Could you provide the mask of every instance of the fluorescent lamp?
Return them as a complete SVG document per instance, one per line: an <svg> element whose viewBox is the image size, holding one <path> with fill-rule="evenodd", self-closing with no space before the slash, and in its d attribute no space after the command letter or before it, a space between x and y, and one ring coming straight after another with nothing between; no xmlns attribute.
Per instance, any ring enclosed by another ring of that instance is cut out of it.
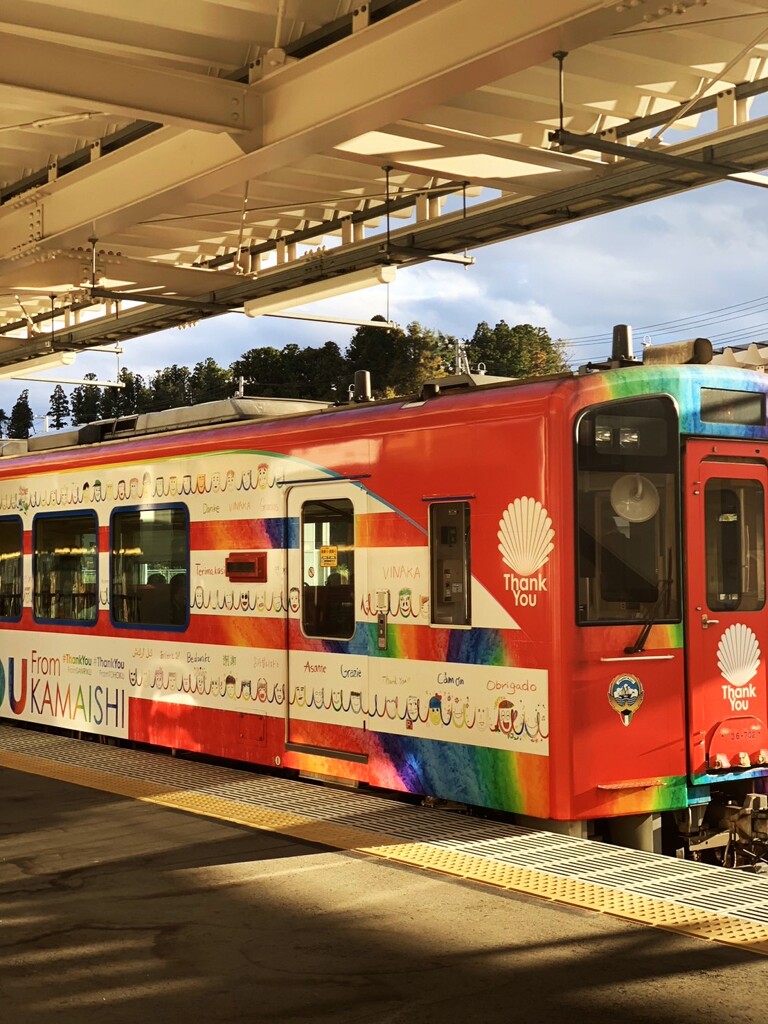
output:
<svg viewBox="0 0 768 1024"><path fill-rule="evenodd" d="M21 359L16 362L0 367L0 379L12 379L21 374L25 375L51 369L74 365L77 353L61 351L25 360Z"/></svg>
<svg viewBox="0 0 768 1024"><path fill-rule="evenodd" d="M342 295L357 290L381 284L391 284L396 278L396 268L392 265L381 265L335 276L305 285L246 301L243 308L246 315L254 317L275 313L296 306Z"/></svg>

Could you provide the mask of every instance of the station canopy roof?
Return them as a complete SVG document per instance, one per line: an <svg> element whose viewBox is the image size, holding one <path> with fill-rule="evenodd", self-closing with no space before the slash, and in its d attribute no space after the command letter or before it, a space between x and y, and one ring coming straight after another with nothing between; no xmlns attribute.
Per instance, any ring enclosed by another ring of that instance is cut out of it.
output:
<svg viewBox="0 0 768 1024"><path fill-rule="evenodd" d="M44 365L52 354L74 352L236 310L267 316L323 295L393 278L397 269L433 259L470 262L477 247L728 178L764 188L768 163L768 67L768 0L363 0L2 0L0 24L0 368Z"/></svg>

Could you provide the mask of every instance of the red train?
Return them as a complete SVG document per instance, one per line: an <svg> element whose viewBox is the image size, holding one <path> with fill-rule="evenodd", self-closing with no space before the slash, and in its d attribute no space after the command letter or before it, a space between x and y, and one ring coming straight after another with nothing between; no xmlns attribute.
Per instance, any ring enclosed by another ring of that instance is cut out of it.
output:
<svg viewBox="0 0 768 1024"><path fill-rule="evenodd" d="M765 653L768 637L765 534L768 451L765 374L711 362L711 346L700 341L683 352L653 349L642 364L618 347L612 360L583 372L518 382L458 375L436 381L414 398L337 406L245 399L132 417L4 446L0 467L0 714L6 719L66 728L336 778L503 811L578 835L598 834L658 850L662 832L673 848L738 864L765 859L768 837L768 743Z"/></svg>

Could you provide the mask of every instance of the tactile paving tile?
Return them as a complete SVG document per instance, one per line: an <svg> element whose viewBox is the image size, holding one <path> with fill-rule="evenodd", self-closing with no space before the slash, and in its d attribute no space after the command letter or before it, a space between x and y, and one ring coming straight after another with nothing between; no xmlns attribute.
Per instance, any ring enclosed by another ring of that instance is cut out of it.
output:
<svg viewBox="0 0 768 1024"><path fill-rule="evenodd" d="M718 942L731 944L768 956L768 879L701 864L486 820L348 790L325 788L297 781L119 747L109 742L83 741L0 724L0 765L203 815L276 832L334 848L350 850L484 884Z"/></svg>

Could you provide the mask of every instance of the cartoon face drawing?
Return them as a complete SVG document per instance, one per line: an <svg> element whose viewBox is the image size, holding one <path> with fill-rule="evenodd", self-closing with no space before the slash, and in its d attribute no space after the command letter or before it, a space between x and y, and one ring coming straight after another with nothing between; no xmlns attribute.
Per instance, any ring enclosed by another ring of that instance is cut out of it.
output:
<svg viewBox="0 0 768 1024"><path fill-rule="evenodd" d="M277 684L274 691L274 699L275 703L280 704L284 703L285 697L285 684L281 682L282 683Z"/></svg>
<svg viewBox="0 0 768 1024"><path fill-rule="evenodd" d="M268 468L267 464L263 463L257 467L257 487L262 490L268 488Z"/></svg>
<svg viewBox="0 0 768 1024"><path fill-rule="evenodd" d="M135 477L130 479L130 498L134 499L138 497L139 489L139 483L138 478Z"/></svg>
<svg viewBox="0 0 768 1024"><path fill-rule="evenodd" d="M337 711L341 710L342 706L342 690L331 690L331 704L334 710Z"/></svg>
<svg viewBox="0 0 768 1024"><path fill-rule="evenodd" d="M118 482L117 492L117 496L118 500L125 500L127 496L126 482L123 479Z"/></svg>
<svg viewBox="0 0 768 1024"><path fill-rule="evenodd" d="M305 703L305 687L302 685L294 687L294 698L293 703L298 706L302 707Z"/></svg>
<svg viewBox="0 0 768 1024"><path fill-rule="evenodd" d="M410 696L407 698L406 713L406 718L412 722L418 720L419 716L419 698L415 696Z"/></svg>
<svg viewBox="0 0 768 1024"><path fill-rule="evenodd" d="M265 609L265 597L263 591L257 595L256 602L256 607L258 611L263 612Z"/></svg>
<svg viewBox="0 0 768 1024"><path fill-rule="evenodd" d="M483 731L487 729L488 717L487 708L478 708L475 720L475 727Z"/></svg>
<svg viewBox="0 0 768 1024"><path fill-rule="evenodd" d="M196 481L197 493L205 493L206 481L204 474L198 474Z"/></svg>
<svg viewBox="0 0 768 1024"><path fill-rule="evenodd" d="M459 699L453 706L453 724L458 727L462 727L466 722L466 714L468 705L468 701Z"/></svg>
<svg viewBox="0 0 768 1024"><path fill-rule="evenodd" d="M178 492L178 479L176 476L172 476L169 480L169 489L171 495L176 495Z"/></svg>
<svg viewBox="0 0 768 1024"><path fill-rule="evenodd" d="M289 605L291 612L296 613L299 611L300 604L299 591L298 587L291 587L289 594Z"/></svg>
<svg viewBox="0 0 768 1024"><path fill-rule="evenodd" d="M314 706L318 708L322 707L324 703L324 687L315 687L313 693L313 698Z"/></svg>
<svg viewBox="0 0 768 1024"><path fill-rule="evenodd" d="M221 473L217 471L212 474L212 490L215 492L219 492L221 485Z"/></svg>
<svg viewBox="0 0 768 1024"><path fill-rule="evenodd" d="M442 720L442 699L440 695L435 695L429 699L429 720L432 725L440 725Z"/></svg>
<svg viewBox="0 0 768 1024"><path fill-rule="evenodd" d="M168 674L168 682L167 689L175 692L178 688L178 673L172 669Z"/></svg>
<svg viewBox="0 0 768 1024"><path fill-rule="evenodd" d="M385 713L388 718L396 718L398 707L398 699L396 695L395 697L387 697L385 700Z"/></svg>
<svg viewBox="0 0 768 1024"><path fill-rule="evenodd" d="M266 702L268 697L267 686L267 681L263 677L258 680L257 687L257 697L260 702Z"/></svg>
<svg viewBox="0 0 768 1024"><path fill-rule="evenodd" d="M138 684L138 675L136 669L131 669L133 670L129 670L129 682L131 686L136 687Z"/></svg>
<svg viewBox="0 0 768 1024"><path fill-rule="evenodd" d="M233 486L235 477L234 470L229 469L226 474L226 478L225 489Z"/></svg>
<svg viewBox="0 0 768 1024"><path fill-rule="evenodd" d="M412 595L412 591L408 588L400 589L398 602L400 615L404 617L409 617L412 613L412 605L411 601Z"/></svg>
<svg viewBox="0 0 768 1024"><path fill-rule="evenodd" d="M350 695L350 709L353 713L358 714L362 711L362 694L358 691L353 691Z"/></svg>
<svg viewBox="0 0 768 1024"><path fill-rule="evenodd" d="M163 680L164 676L162 668L156 668L154 676L154 686L157 688L161 688L163 685Z"/></svg>
<svg viewBox="0 0 768 1024"><path fill-rule="evenodd" d="M501 698L497 703L497 720L493 730L502 732L507 735L512 734L513 725L517 715L512 702L505 698Z"/></svg>

